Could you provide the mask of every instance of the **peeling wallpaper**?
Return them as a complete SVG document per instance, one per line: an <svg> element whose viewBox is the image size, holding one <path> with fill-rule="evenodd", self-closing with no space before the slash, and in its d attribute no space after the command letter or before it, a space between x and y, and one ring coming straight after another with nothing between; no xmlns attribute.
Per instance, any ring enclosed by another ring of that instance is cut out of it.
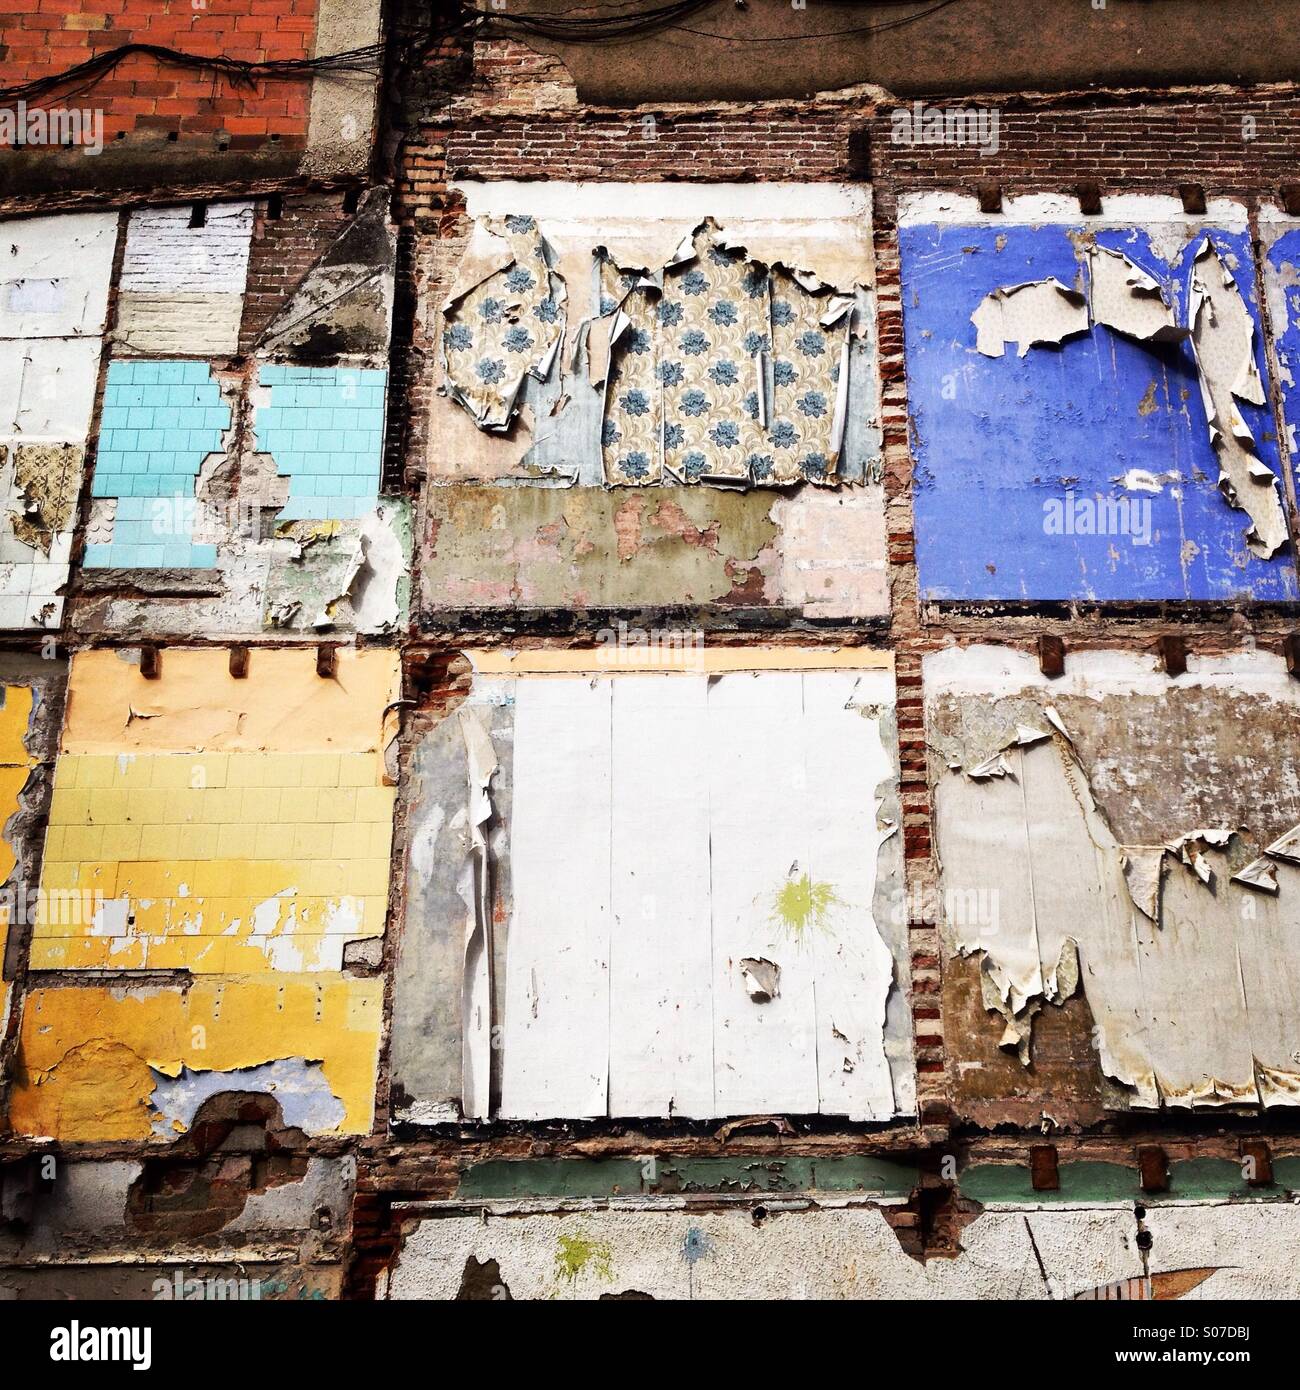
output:
<svg viewBox="0 0 1300 1390"><path fill-rule="evenodd" d="M426 289L421 313L440 354L428 431L428 480L423 501L422 613L431 624L444 612L498 607L626 609L693 606L723 625L731 608L769 608L812 617L877 618L886 612L883 476L869 198L859 187L772 187L502 182L462 185L472 221L456 258L430 270L451 292L441 303ZM834 553L807 543L832 512L849 529ZM839 493L838 504L818 499L821 491Z"/></svg>
<svg viewBox="0 0 1300 1390"><path fill-rule="evenodd" d="M673 188L671 215L647 201L650 185L506 184L465 186L475 221L439 319L444 402L434 402L432 476L458 480L509 476L578 486L665 483L782 484L865 480L879 457L872 252L859 212L870 213L861 189L830 188L821 194L823 221L784 185L763 193L726 184L708 190ZM463 427L466 413L487 439Z"/></svg>

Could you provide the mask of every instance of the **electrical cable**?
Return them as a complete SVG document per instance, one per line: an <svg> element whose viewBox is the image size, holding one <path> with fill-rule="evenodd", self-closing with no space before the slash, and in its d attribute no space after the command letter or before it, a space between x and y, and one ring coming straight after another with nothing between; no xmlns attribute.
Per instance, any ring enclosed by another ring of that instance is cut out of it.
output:
<svg viewBox="0 0 1300 1390"><path fill-rule="evenodd" d="M520 15L475 11L489 24L563 42L603 42L654 29L670 29L723 42L773 44L884 32L916 23L954 4L958 0L937 0L922 11L869 24L767 37L715 33L674 22L712 4L716 0L678 0L678 3L625 15L600 16L581 19L567 18L562 14ZM877 4L917 4L922 0L871 0ZM831 0L842 5L855 3L855 0Z"/></svg>
<svg viewBox="0 0 1300 1390"><path fill-rule="evenodd" d="M380 62L386 46L378 43L342 53L309 59L270 60L262 62L249 62L220 55L199 55L159 45L133 42L106 51L58 73L46 74L23 83L0 89L0 100L23 100L39 96L85 78L95 82L108 75L125 59L136 54L151 56L161 64L214 70L226 76L236 85L251 85L259 78L305 75L318 72L367 72Z"/></svg>
<svg viewBox="0 0 1300 1390"><path fill-rule="evenodd" d="M778 44L884 32L916 23L954 4L958 0L937 0L922 11L867 25L766 37L725 34L694 28L680 22L717 0L675 0L646 9L580 15L572 11L526 15L497 13L455 0L448 13L439 14L435 6L431 27L414 34L426 49L444 37L498 28L567 43L597 43L618 41L654 31L671 30L726 43ZM253 87L258 81L334 73L378 74L389 45L383 41L336 54L312 58L251 62L222 55L201 55L150 43L132 42L107 50L58 73L46 74L0 89L0 101L33 101L79 83L72 96L86 91L132 55L152 56L159 64L206 70L225 76L235 86ZM913 4L919 0L872 0L878 4ZM831 0L844 6L856 0Z"/></svg>
<svg viewBox="0 0 1300 1390"><path fill-rule="evenodd" d="M739 43L769 44L806 41L878 33L900 28L922 20L958 2L958 0L936 0L928 8L918 13L876 23L839 29L766 37L720 34L679 25L667 26L679 31L724 42Z"/></svg>

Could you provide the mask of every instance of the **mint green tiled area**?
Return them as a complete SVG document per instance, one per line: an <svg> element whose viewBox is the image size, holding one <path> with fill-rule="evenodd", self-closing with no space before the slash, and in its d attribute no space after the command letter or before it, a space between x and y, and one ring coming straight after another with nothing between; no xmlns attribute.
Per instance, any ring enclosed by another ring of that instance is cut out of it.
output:
<svg viewBox="0 0 1300 1390"><path fill-rule="evenodd" d="M194 543L195 480L205 456L222 448L223 433L231 426L231 412L207 363L187 361L112 361L109 366L92 489L93 497L117 499L111 542L88 544L84 564L92 568L208 568L216 565L216 546Z"/></svg>
<svg viewBox="0 0 1300 1390"><path fill-rule="evenodd" d="M257 408L254 424L255 448L272 456L279 474L290 478L288 500L279 514L279 521L350 519L365 516L376 504L380 480L387 373L384 369L320 368L264 365L259 372L259 385L270 388L270 402Z"/></svg>

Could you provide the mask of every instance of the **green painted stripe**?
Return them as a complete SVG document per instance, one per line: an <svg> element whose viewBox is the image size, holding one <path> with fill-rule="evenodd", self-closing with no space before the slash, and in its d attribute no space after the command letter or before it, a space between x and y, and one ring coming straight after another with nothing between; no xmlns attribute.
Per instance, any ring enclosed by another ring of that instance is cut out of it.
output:
<svg viewBox="0 0 1300 1390"><path fill-rule="evenodd" d="M1035 1203L1102 1201L1109 1202L1142 1199L1137 1170L1123 1165L1098 1162L1080 1162L1059 1165L1060 1189L1055 1191L1034 1191L1028 1166L1013 1164L979 1164L966 1169L959 1177L960 1192L964 1197L984 1204L1010 1202Z"/></svg>
<svg viewBox="0 0 1300 1390"><path fill-rule="evenodd" d="M719 1158L662 1160L654 1190L661 1192L762 1192L785 1193L808 1192L860 1192L874 1195L906 1197L920 1180L916 1166L869 1156L854 1155L823 1158L808 1157L735 1159Z"/></svg>
<svg viewBox="0 0 1300 1390"><path fill-rule="evenodd" d="M920 1179L915 1166L879 1158L851 1155L826 1158L697 1158L494 1160L473 1166L463 1174L456 1195L462 1199L597 1198L633 1195L803 1193L861 1193L878 1196L906 1197Z"/></svg>
<svg viewBox="0 0 1300 1390"><path fill-rule="evenodd" d="M1251 1187L1244 1178L1240 1164L1230 1159L1204 1159L1174 1161L1170 1166L1170 1187L1164 1193L1143 1193L1136 1166L1084 1161L1059 1165L1060 1190L1039 1192L1033 1190L1028 1166L1012 1164L976 1164L962 1173L958 1182L963 1196L982 1203L1131 1202L1152 1205L1175 1200L1205 1200L1283 1198L1300 1183L1300 1157L1274 1160L1274 1184L1264 1187Z"/></svg>
<svg viewBox="0 0 1300 1390"><path fill-rule="evenodd" d="M462 1174L456 1196L463 1198L496 1199L557 1198L588 1198L639 1194L643 1191L641 1162L628 1159L539 1159L535 1160L497 1160L475 1165Z"/></svg>

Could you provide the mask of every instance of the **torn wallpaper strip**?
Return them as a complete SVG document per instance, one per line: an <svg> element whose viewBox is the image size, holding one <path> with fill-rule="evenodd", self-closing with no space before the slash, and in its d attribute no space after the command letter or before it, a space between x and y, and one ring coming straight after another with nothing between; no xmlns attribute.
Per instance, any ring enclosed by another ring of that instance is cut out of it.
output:
<svg viewBox="0 0 1300 1390"><path fill-rule="evenodd" d="M663 270L652 277L601 261L601 309L616 320L609 335L611 360L602 439L607 483L648 483L666 476L683 483L788 484L805 479L824 484L835 483L847 415L849 340L856 302L806 275L754 261L707 220Z"/></svg>
<svg viewBox="0 0 1300 1390"><path fill-rule="evenodd" d="M979 959L982 1003L1001 1023L999 1045L1031 1064L1035 1018L1047 1004L1062 1004L1082 989L1101 1074L1119 1087L1105 1095L1107 1106L1142 1108L1300 1104L1300 1078L1294 1054L1295 999L1300 972L1296 933L1300 872L1286 857L1295 832L1279 836L1255 859L1249 834L1220 825L1195 826L1160 843L1120 843L1100 802L1109 789L1110 813L1115 812L1115 768L1122 769L1124 800L1148 792L1151 768L1111 747L1118 707L1096 714L1075 704L1069 721L1081 720L1092 752L1086 762L1060 719L1039 706L1053 737L1025 739L1035 723L1028 704L1042 695L1026 688L1002 699L947 693L929 703L927 722L933 747L943 750L947 765L933 776L945 941L958 954ZM1005 765L1000 777L986 773L995 756ZM1093 686L1089 699L1106 702Z"/></svg>
<svg viewBox="0 0 1300 1390"><path fill-rule="evenodd" d="M562 280L552 269L549 251L534 218L527 216L509 216L486 227L487 234L502 245L477 268L489 270L477 283L458 289L444 307L445 324L442 339L444 369L451 394L468 410L482 429L508 431L525 375L546 379L563 334L565 290Z"/></svg>

